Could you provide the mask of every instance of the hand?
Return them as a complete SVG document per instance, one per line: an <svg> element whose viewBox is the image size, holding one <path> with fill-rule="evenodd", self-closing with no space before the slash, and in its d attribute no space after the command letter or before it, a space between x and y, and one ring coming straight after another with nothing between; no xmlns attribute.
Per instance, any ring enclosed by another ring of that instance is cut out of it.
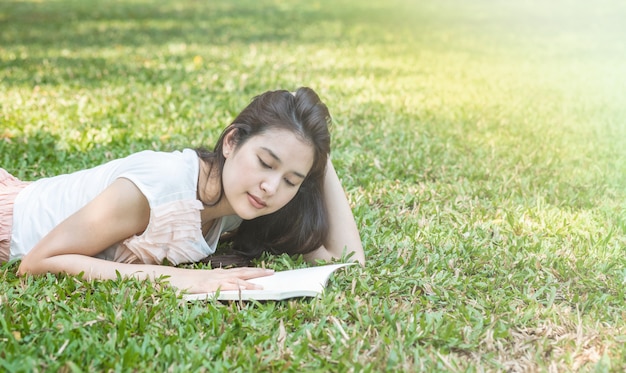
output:
<svg viewBox="0 0 626 373"><path fill-rule="evenodd" d="M245 267L240 268L203 270L193 269L184 269L185 273L180 276L173 275L169 280L170 284L175 287L190 293L199 293L214 292L218 290L224 291L229 290L259 290L263 288L246 280L254 278L272 275L274 271L269 269Z"/></svg>

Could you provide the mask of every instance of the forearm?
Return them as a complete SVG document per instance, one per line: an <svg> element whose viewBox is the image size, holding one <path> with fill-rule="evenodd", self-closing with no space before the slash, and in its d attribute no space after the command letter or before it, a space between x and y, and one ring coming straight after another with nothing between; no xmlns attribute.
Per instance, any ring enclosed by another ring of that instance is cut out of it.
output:
<svg viewBox="0 0 626 373"><path fill-rule="evenodd" d="M83 274L87 280L104 280L117 278L117 272L123 277L134 278L141 280L148 279L154 279L163 276L170 276L175 275L177 268L156 265L118 263L84 255L76 254L65 254L38 260L36 262L30 261L28 255L24 258L18 270L18 274L23 275L27 274L36 275L48 273L59 274L63 273L73 275Z"/></svg>
<svg viewBox="0 0 626 373"><path fill-rule="evenodd" d="M222 269L190 269L158 265L120 263L77 254L63 254L35 261L29 261L26 255L18 270L18 274L23 275L27 274L60 273L75 275L82 273L88 280L97 280L116 279L118 273L124 278L133 278L141 280L154 280L167 276L163 280L175 288L193 293L213 292L219 289L226 290L249 289L260 289L257 285L245 281L252 278L271 275L273 271L261 268L235 268L226 270Z"/></svg>
<svg viewBox="0 0 626 373"><path fill-rule="evenodd" d="M329 216L329 233L324 242L324 246L307 256L313 261L317 259L327 260L326 257L335 258L339 258L346 254L352 253L351 260L357 261L364 265L365 261L364 252L358 229L350 206L340 181L330 161L329 161L325 179L325 201Z"/></svg>

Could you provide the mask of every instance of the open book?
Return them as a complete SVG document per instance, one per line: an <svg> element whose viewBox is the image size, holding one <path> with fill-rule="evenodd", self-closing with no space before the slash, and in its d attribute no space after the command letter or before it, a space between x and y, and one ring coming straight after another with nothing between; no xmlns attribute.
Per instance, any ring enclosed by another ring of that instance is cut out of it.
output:
<svg viewBox="0 0 626 373"><path fill-rule="evenodd" d="M336 264L276 272L273 275L251 279L247 281L263 286L263 290L243 290L221 291L213 293L188 294L184 295L184 299L190 301L211 299L224 300L279 300L296 297L315 297L322 293L331 274L338 269L355 263L344 263L340 264Z"/></svg>

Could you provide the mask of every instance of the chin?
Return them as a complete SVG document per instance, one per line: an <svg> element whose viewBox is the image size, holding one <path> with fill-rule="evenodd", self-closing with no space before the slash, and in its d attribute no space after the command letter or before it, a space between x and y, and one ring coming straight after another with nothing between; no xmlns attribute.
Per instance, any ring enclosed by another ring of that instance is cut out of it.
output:
<svg viewBox="0 0 626 373"><path fill-rule="evenodd" d="M241 219L246 220L251 220L264 215L267 213L261 213L257 211L237 211L236 213Z"/></svg>
<svg viewBox="0 0 626 373"><path fill-rule="evenodd" d="M238 211L237 214L241 219L246 220L250 220L263 216L268 215L276 211L277 210L270 211L266 209L261 209L263 210L257 210L249 211L251 210Z"/></svg>

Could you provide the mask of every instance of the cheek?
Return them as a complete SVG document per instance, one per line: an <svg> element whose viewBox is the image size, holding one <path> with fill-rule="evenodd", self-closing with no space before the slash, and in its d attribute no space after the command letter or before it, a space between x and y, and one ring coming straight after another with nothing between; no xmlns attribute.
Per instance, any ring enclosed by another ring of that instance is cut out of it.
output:
<svg viewBox="0 0 626 373"><path fill-rule="evenodd" d="M242 161L241 156L237 153L226 159L222 173L222 178L225 188L227 182L231 188L241 184L246 180L248 176L252 175L252 168L250 160Z"/></svg>
<svg viewBox="0 0 626 373"><path fill-rule="evenodd" d="M243 182L242 175L246 175L246 172L237 172L237 169L234 167L233 162L227 159L222 172L222 181L221 179L224 194L228 197L234 194L241 186Z"/></svg>
<svg viewBox="0 0 626 373"><path fill-rule="evenodd" d="M280 204L280 208L284 207L287 204L294 198L297 192L297 189L289 188L284 191L284 193L281 193Z"/></svg>

